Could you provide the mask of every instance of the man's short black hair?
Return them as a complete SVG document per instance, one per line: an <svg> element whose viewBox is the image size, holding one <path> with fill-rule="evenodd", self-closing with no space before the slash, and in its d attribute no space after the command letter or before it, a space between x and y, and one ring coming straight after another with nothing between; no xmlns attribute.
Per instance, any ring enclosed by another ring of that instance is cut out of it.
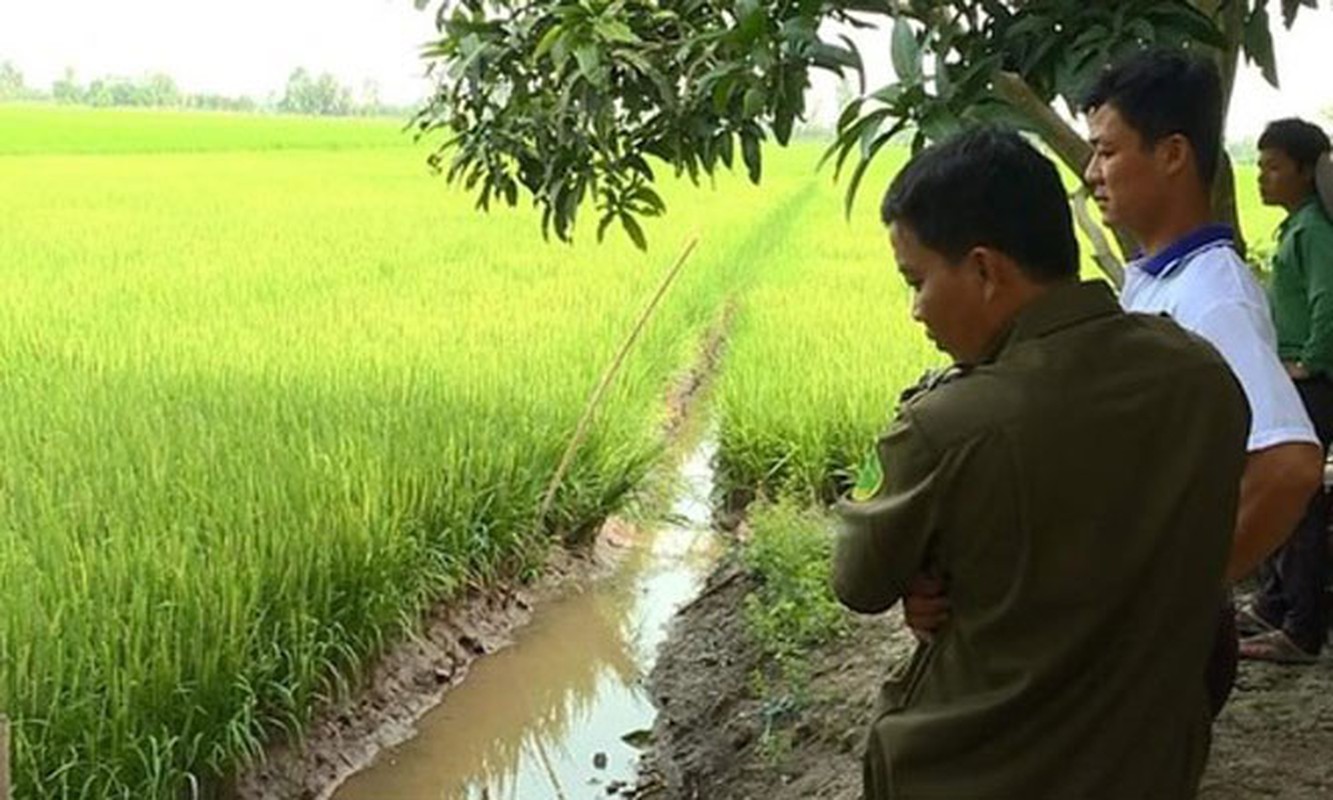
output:
<svg viewBox="0 0 1333 800"><path fill-rule="evenodd" d="M1283 152L1294 161L1299 167L1307 169L1313 167L1319 158L1330 149L1330 139L1319 126L1298 118L1285 118L1269 123L1258 140L1258 149L1275 149Z"/></svg>
<svg viewBox="0 0 1333 800"><path fill-rule="evenodd" d="M1103 72L1084 96L1081 108L1089 113L1104 105L1110 105L1141 137L1145 146L1150 146L1170 135L1181 134L1191 143L1199 175L1206 184L1212 184L1220 154L1223 129L1223 103L1220 76L1214 64L1209 60L1177 50L1155 48L1138 51Z"/></svg>
<svg viewBox="0 0 1333 800"><path fill-rule="evenodd" d="M974 247L987 246L1011 256L1027 276L1044 283L1077 276L1079 268L1079 253L1065 192L1055 165L1013 131L985 126L959 134L919 152L893 180L880 207L884 224L906 224L924 245L956 262Z"/></svg>

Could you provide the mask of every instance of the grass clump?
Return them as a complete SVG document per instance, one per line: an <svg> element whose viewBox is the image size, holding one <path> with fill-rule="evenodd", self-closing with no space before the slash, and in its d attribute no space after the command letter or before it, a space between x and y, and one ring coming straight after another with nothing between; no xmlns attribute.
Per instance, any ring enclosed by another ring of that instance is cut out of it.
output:
<svg viewBox="0 0 1333 800"><path fill-rule="evenodd" d="M742 562L759 580L759 587L746 598L744 612L747 626L765 656L751 675L752 690L763 702L764 728L759 745L770 761L778 762L789 749L789 733L784 726L808 703L811 678L810 654L848 631L848 618L831 591L830 568L833 541L828 516L791 499L774 503L758 503L749 510L753 536L742 545Z"/></svg>

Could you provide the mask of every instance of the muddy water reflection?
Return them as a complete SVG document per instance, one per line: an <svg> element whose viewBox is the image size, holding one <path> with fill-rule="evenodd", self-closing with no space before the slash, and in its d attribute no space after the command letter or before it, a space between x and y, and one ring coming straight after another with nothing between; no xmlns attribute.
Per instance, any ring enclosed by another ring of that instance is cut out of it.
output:
<svg viewBox="0 0 1333 800"><path fill-rule="evenodd" d="M673 612L697 592L714 555L709 523L712 446L701 446L682 466L682 489L672 511L677 523L643 536L616 575L588 591L539 608L530 625L518 632L516 644L474 664L467 679L417 724L418 736L381 756L374 766L349 780L333 797L344 800L571 800L607 796L606 785L634 777L638 751L621 737L651 727L655 712L642 685Z"/></svg>

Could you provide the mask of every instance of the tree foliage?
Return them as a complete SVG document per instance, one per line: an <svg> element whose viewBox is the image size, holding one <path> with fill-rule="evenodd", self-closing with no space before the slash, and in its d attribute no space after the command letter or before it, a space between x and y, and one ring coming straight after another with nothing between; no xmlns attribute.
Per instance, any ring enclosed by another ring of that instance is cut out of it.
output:
<svg viewBox="0 0 1333 800"><path fill-rule="evenodd" d="M25 99L29 97L31 92L26 86L22 73L11 61L0 62L0 102L4 101Z"/></svg>
<svg viewBox="0 0 1333 800"><path fill-rule="evenodd" d="M901 133L918 146L973 120L1004 121L1039 134L1071 167L1087 155L1086 145L1050 106L1057 101L1073 102L1098 68L1129 49L1158 44L1197 48L1217 56L1229 88L1241 53L1277 83L1268 0L631 0L448 0L436 15L440 37L423 51L438 79L438 92L414 119L420 133L446 132L432 163L453 180L476 192L481 209L498 200L513 205L525 193L543 210L543 230L569 240L581 207L596 207L599 236L617 220L641 247L645 238L636 218L663 213L653 165L663 163L696 181L722 167L743 169L755 183L762 178L764 141L786 144L805 110L804 97L815 69L857 76L859 93L843 108L830 158L838 171L850 165L849 206L867 166L882 147ZM837 30L873 27L885 32L897 79L885 86L868 86L857 43ZM1287 25L1316 0L1280 0L1280 18Z"/></svg>
<svg viewBox="0 0 1333 800"><path fill-rule="evenodd" d="M296 68L289 77L283 97L279 103L279 110L289 113L320 115L346 115L352 112L354 104L351 91L338 83L337 79L326 71L317 76L312 75L304 68Z"/></svg>
<svg viewBox="0 0 1333 800"><path fill-rule="evenodd" d="M172 77L160 72L133 78L107 76L95 78L86 85L81 84L72 68L66 68L61 77L52 84L50 98L57 102L95 106L181 108L245 112L266 111L319 115L389 115L403 117L410 115L411 110L386 104L380 99L378 84L370 80L364 81L358 97L328 72L315 75L303 68L296 69L289 77L281 98L262 102L247 96L230 96L213 93L188 93L180 89ZM7 61L0 65L0 100L17 98L6 94L7 81L17 80L21 86L22 76Z"/></svg>

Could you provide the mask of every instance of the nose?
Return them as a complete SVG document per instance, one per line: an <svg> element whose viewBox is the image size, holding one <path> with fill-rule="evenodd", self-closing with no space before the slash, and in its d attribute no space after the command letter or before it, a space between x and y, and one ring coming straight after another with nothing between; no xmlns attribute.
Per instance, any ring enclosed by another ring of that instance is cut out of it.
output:
<svg viewBox="0 0 1333 800"><path fill-rule="evenodd" d="M1086 184L1091 187L1098 185L1101 181L1102 175L1099 160L1095 154L1089 158L1083 173L1083 177Z"/></svg>
<svg viewBox="0 0 1333 800"><path fill-rule="evenodd" d="M923 322L923 318L922 313L919 292L913 294L913 297L911 305L911 316L913 320L919 323Z"/></svg>

